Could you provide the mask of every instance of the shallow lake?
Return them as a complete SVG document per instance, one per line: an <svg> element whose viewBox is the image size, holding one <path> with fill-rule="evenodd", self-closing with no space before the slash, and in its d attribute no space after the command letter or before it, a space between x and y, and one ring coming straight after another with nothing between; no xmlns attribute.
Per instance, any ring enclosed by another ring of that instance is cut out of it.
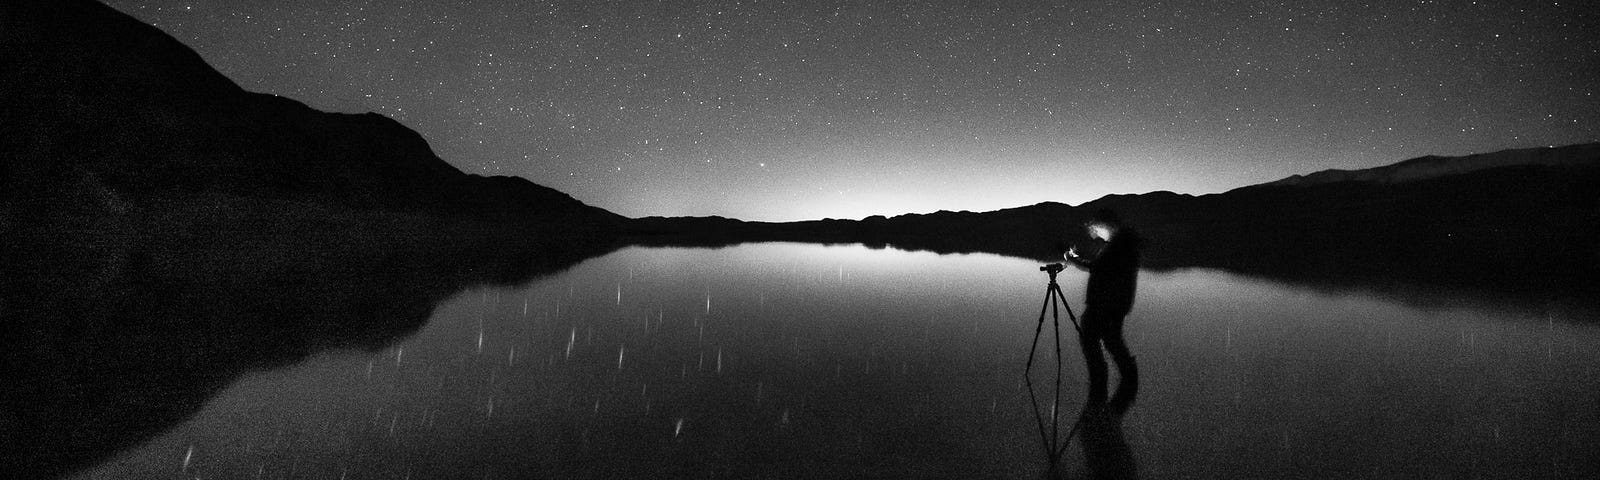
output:
<svg viewBox="0 0 1600 480"><path fill-rule="evenodd" d="M193 418L76 478L323 478L332 479L475 478L1041 478L1047 466L1022 373L1047 283L1036 262L986 254L948 255L861 247L779 243L712 249L628 248L516 288L483 288L462 292L438 307L429 323L413 336L378 352L331 351L289 368L248 374L214 398ZM1139 298L1125 331L1142 369L1141 394L1121 426L1134 464L1142 478L1581 478L1600 474L1600 328L1586 312L1557 305L1501 310L1447 299L1415 304L1398 298L1312 290L1208 269L1142 273ZM1063 339L1062 417L1071 422L1085 398L1083 362L1069 329ZM1073 307L1080 308L1084 273L1068 270L1060 280ZM1083 477L1084 453L1075 442L1064 455L1066 477Z"/></svg>

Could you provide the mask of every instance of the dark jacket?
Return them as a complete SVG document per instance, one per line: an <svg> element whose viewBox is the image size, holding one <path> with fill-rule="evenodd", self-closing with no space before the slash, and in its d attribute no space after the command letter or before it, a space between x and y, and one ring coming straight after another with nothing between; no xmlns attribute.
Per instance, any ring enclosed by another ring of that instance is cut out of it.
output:
<svg viewBox="0 0 1600 480"><path fill-rule="evenodd" d="M1137 274L1143 240L1133 228L1124 226L1115 233L1107 244L1090 264L1085 303L1088 309L1098 310L1097 315L1108 315L1119 318L1125 315L1131 310L1137 285Z"/></svg>

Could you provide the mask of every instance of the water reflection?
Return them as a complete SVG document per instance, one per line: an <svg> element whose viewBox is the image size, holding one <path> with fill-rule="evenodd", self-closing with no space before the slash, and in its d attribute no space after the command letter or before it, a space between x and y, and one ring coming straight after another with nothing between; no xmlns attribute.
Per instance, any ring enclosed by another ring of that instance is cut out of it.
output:
<svg viewBox="0 0 1600 480"><path fill-rule="evenodd" d="M188 419L245 372L286 367L329 349L379 350L426 324L438 302L468 285L489 283L522 283L536 276L557 272L604 249L555 255L544 249L498 248L491 252L423 255L400 242L322 242L303 231L230 238L180 237L142 244L111 236L99 237L101 244L89 249L67 238L53 246L37 245L6 251L0 346L5 352L0 437L0 478L50 478L102 461ZM180 470L190 470L197 456L193 447L184 450ZM294 402L268 391L265 398Z"/></svg>
<svg viewBox="0 0 1600 480"><path fill-rule="evenodd" d="M989 255L944 255L842 246L762 244L720 249L623 249L522 286L475 288L447 299L405 341L366 353L314 353L293 366L239 377L185 421L77 477L82 478L401 478L821 477L1041 478L1046 473L1022 375L1039 301L1037 262ZM1062 469L1068 478L1126 471L1147 478L1450 476L1561 478L1597 471L1589 447L1600 438L1600 414L1594 410L1600 333L1557 310L1506 315L1467 309L1424 311L1366 297L1328 295L1210 271L1146 272L1125 335L1142 362L1138 407L1112 417L1119 394L1103 406L1090 403L1083 389L1065 388L1064 404L1082 405L1079 444L1086 456L1067 455ZM1068 271L1060 278L1068 300L1080 303L1083 275ZM1080 366L1068 359L1063 384L1089 386ZM216 353L195 360L229 363Z"/></svg>
<svg viewBox="0 0 1600 480"><path fill-rule="evenodd" d="M1117 390L1109 401L1093 396L1088 399L1081 410L1075 427L1083 455L1084 478L1100 480L1130 480L1139 478L1137 461L1133 449L1124 436L1123 425L1128 411L1134 403L1137 392L1137 378L1122 380Z"/></svg>

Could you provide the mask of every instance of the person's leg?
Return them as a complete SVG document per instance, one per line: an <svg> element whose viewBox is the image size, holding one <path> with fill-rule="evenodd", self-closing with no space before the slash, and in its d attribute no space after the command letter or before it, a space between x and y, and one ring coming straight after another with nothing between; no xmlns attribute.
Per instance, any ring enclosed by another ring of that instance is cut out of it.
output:
<svg viewBox="0 0 1600 480"><path fill-rule="evenodd" d="M1117 365L1120 378L1115 397L1112 401L1114 410L1119 414L1131 406L1137 394L1139 385L1139 373L1136 360L1127 347L1121 328L1116 328L1106 334L1104 341L1107 350Z"/></svg>
<svg viewBox="0 0 1600 480"><path fill-rule="evenodd" d="M1085 360L1089 382L1089 401L1096 403L1102 402L1106 399L1108 378L1107 364L1101 351L1101 345L1105 324L1093 309L1087 309L1082 317L1082 330L1079 336L1080 344Z"/></svg>

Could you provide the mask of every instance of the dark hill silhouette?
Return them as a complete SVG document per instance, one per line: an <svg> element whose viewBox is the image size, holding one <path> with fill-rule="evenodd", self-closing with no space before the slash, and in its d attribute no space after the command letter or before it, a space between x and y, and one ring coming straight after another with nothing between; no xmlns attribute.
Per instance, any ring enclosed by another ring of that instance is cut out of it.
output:
<svg viewBox="0 0 1600 480"><path fill-rule="evenodd" d="M81 0L60 1L18 0L0 10L0 56L7 66L0 75L0 123L8 131L0 139L5 164L0 165L0 199L14 212L54 212L56 208L137 204L159 198L212 193L254 199L338 205L353 208L439 213L501 221L561 225L569 234L580 230L592 235L613 227L623 218L581 203L560 192L517 178L467 175L437 157L419 134L380 114L326 114L284 97L246 92L206 64L196 53L161 31L97 3Z"/></svg>
<svg viewBox="0 0 1600 480"><path fill-rule="evenodd" d="M1587 164L1592 168L1596 158L1600 158L1600 144L1581 144L1557 148L1534 148L1506 150L1490 153L1469 155L1460 157L1427 156L1406 160L1390 165L1358 170L1325 170L1307 175L1296 175L1262 185L1267 186L1303 186L1354 181L1378 183L1399 183L1436 178L1502 167L1541 165L1547 166L1583 167Z"/></svg>
<svg viewBox="0 0 1600 480"><path fill-rule="evenodd" d="M1058 262L1060 243L1083 242L1081 224L1096 210L1111 207L1150 238L1144 263L1151 268L1212 267L1332 288L1373 288L1386 291L1451 289L1463 292L1502 294L1538 301L1552 296L1591 298L1600 277L1600 143L1564 147L1518 150L1458 158L1426 157L1368 170L1316 174L1201 196L1163 192L1108 196L1075 206L1052 202L980 213L953 212L784 223L743 222L721 218L646 218L634 220L628 227L630 242L659 245L723 245L751 241L793 241L862 244L946 253L985 252Z"/></svg>

